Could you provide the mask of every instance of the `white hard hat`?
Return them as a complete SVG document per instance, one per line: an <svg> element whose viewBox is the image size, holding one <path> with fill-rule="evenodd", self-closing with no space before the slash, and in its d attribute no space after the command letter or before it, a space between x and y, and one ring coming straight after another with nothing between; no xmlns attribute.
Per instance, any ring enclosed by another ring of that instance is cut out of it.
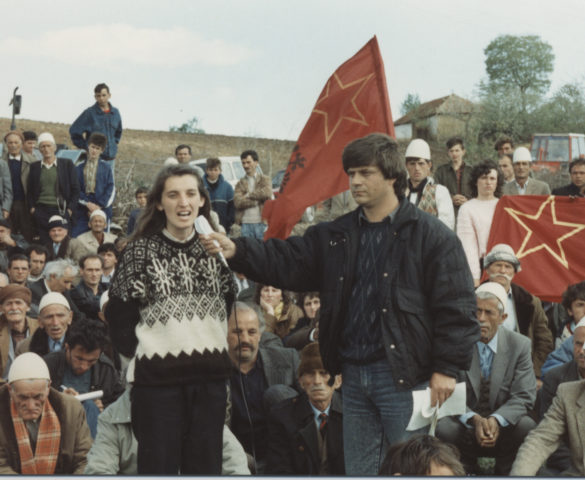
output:
<svg viewBox="0 0 585 480"><path fill-rule="evenodd" d="M513 163L522 162L532 162L532 159L530 151L525 147L519 147L514 151L513 158Z"/></svg>
<svg viewBox="0 0 585 480"><path fill-rule="evenodd" d="M421 139L413 139L409 144L406 150L405 157L408 158L421 158L430 161L431 157L430 148L427 142Z"/></svg>

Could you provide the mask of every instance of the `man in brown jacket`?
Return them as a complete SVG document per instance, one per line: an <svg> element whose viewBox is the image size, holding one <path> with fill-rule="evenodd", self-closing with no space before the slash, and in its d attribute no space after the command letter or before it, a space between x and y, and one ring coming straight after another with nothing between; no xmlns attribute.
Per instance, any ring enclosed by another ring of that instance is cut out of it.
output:
<svg viewBox="0 0 585 480"><path fill-rule="evenodd" d="M32 295L30 290L24 286L14 284L10 284L0 290L0 377L6 378L11 364L15 357L16 346L21 341L28 337L32 336L39 326L37 320L28 317L27 313L30 307Z"/></svg>
<svg viewBox="0 0 585 480"><path fill-rule="evenodd" d="M510 330L518 332L530 338L532 345L532 360L537 381L538 389L542 384L541 377L541 368L548 355L554 348L553 337L548 325L548 320L539 299L518 285L512 283L514 276L520 269L520 263L512 248L506 244L496 244L484 259L484 267L490 280L502 284L508 296L508 303L506 307L507 319L502 325Z"/></svg>
<svg viewBox="0 0 585 480"><path fill-rule="evenodd" d="M42 358L36 354L29 352L17 357L11 367L7 385L0 387L0 474L26 474L30 475L57 474L83 474L87 461L86 457L92 442L83 407L77 399L62 394L51 388L48 368Z"/></svg>
<svg viewBox="0 0 585 480"><path fill-rule="evenodd" d="M257 172L259 160L257 152L253 150L245 150L241 155L242 166L247 174L236 184L234 191L235 223L241 225L241 235L244 237L252 237L262 240L267 225L262 221L262 211L265 201L272 197L272 191L270 177Z"/></svg>

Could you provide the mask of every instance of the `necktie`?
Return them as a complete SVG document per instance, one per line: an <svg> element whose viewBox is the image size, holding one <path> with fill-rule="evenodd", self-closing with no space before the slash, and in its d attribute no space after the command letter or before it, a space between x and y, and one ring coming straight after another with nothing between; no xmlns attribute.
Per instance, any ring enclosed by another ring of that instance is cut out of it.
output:
<svg viewBox="0 0 585 480"><path fill-rule="evenodd" d="M319 416L320 423L319 427L319 431L320 431L322 437L324 437L326 433L327 427L328 418L327 414L323 413L322 412Z"/></svg>

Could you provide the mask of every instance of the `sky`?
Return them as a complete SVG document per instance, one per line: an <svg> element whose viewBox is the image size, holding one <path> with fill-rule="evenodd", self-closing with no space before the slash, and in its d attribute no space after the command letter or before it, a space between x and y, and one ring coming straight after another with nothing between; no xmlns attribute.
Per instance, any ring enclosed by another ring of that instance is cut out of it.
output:
<svg viewBox="0 0 585 480"><path fill-rule="evenodd" d="M101 0L93 3L74 0L0 0L3 13L0 31L0 117L11 117L9 102L16 85L23 98L21 118L70 123L93 101L93 87L102 81L110 85L113 105L119 108L125 128L166 131L197 116L201 128L210 133L296 140L329 76L376 34L384 63L394 121L401 117L400 106L408 93L417 93L423 102L453 93L474 100L480 79L485 78L484 48L499 35L538 35L552 46L556 57L551 92L565 83L585 80L582 40L585 30L585 16L582 0L495 0L487 1L465 0L292 0L204 0Z"/></svg>

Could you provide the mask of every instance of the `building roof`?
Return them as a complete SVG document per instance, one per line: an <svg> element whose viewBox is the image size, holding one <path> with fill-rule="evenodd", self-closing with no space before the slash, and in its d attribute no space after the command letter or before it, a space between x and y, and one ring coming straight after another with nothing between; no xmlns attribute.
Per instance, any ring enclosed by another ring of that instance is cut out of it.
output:
<svg viewBox="0 0 585 480"><path fill-rule="evenodd" d="M441 114L472 114L477 108L473 102L453 94L433 100L422 104L416 109L411 111L393 123L396 126L411 123L415 120L419 120Z"/></svg>

